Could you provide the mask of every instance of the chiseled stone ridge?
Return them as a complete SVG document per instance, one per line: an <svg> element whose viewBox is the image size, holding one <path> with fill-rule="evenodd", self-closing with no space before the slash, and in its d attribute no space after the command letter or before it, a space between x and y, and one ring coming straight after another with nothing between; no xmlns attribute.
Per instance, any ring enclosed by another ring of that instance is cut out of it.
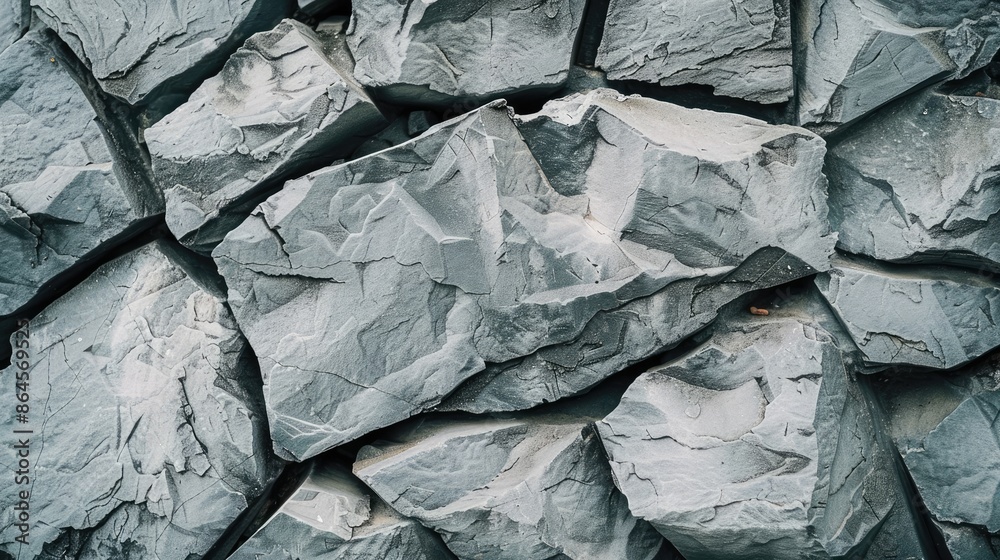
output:
<svg viewBox="0 0 1000 560"><path fill-rule="evenodd" d="M470 100L484 101L535 90L556 90L567 80L572 62L574 46L584 13L585 0L439 0L432 2L421 0L384 1L380 0L357 0L352 3L351 27L348 31L348 44L357 64L355 75L362 84L375 90L378 96L400 104L445 105Z"/></svg>
<svg viewBox="0 0 1000 560"><path fill-rule="evenodd" d="M987 97L947 95L928 89L884 108L851 129L851 134L830 147L827 172L830 179L830 220L839 235L838 248L885 261L950 263L990 272L1000 272L1000 100Z"/></svg>
<svg viewBox="0 0 1000 560"><path fill-rule="evenodd" d="M989 63L1000 47L1000 6L987 0L972 0L968 2L908 0L808 0L797 12L798 37L797 54L801 62L797 67L799 123L830 127L852 122L885 103L903 95L928 82L949 77L961 77Z"/></svg>
<svg viewBox="0 0 1000 560"><path fill-rule="evenodd" d="M48 283L80 261L93 258L101 252L102 244L142 226L149 206L136 199L137 193L128 191L97 122L95 111L79 87L56 59L50 43L41 33L30 32L0 53L0 171L0 279L0 316L13 314L35 298Z"/></svg>
<svg viewBox="0 0 1000 560"><path fill-rule="evenodd" d="M576 560L652 560L664 541L650 525L633 517L624 498L614 486L607 459L591 423L596 419L584 411L530 414L508 419L429 419L404 428L393 443L383 442L361 449L354 472L392 507L441 533L447 546L461 559L542 560L553 558Z"/></svg>
<svg viewBox="0 0 1000 560"><path fill-rule="evenodd" d="M744 310L715 329L711 340L684 357L641 375L626 392L617 408L597 425L610 459L617 486L627 495L632 513L652 523L686 558L735 559L739 558L810 559L851 558L862 552L894 506L887 454L877 444L872 419L831 335L814 322L812 310L787 305L765 317L752 316Z"/></svg>
<svg viewBox="0 0 1000 560"><path fill-rule="evenodd" d="M290 498L241 546L229 556L228 560L447 560L454 558L436 534L413 520L402 517L369 491L347 470L326 462L314 462L309 468L308 474Z"/></svg>
<svg viewBox="0 0 1000 560"><path fill-rule="evenodd" d="M788 0L705 0L698 2L647 0L611 0L603 35L597 57L597 65L607 72L608 80L639 80L668 86L692 83L712 86L716 94L740 98L761 103L784 103L792 97L793 83L791 28Z"/></svg>
<svg viewBox="0 0 1000 560"><path fill-rule="evenodd" d="M903 365L940 369L953 368L985 354L1000 345L1000 331L994 318L1000 316L1000 285L980 275L957 269L882 266L875 263L863 263L844 260L828 273L819 275L815 282L861 351L864 361L870 365Z"/></svg>
<svg viewBox="0 0 1000 560"><path fill-rule="evenodd" d="M246 344L216 287L194 280L179 248L157 241L107 263L29 322L30 423L13 425L13 415L5 415L0 426L7 433L16 428L31 428L31 518L30 545L17 544L11 515L0 521L0 550L20 558L145 558L153 560L184 559L205 553L275 476L277 464L268 446L266 421ZM10 512L23 486L7 483L0 486L0 505ZM3 370L0 398L15 403L15 368ZM3 469L13 473L16 457L9 447L0 457Z"/></svg>
<svg viewBox="0 0 1000 560"><path fill-rule="evenodd" d="M354 81L349 57L344 56L343 36L319 38L310 28L293 20L285 20L274 29L254 35L228 61L220 74L204 82L186 103L145 132L156 178L164 191L167 204L166 220L171 231L181 242L208 253L230 229L247 217L234 210L282 177L317 160L329 161L350 153L365 136L377 132L386 121L361 87Z"/></svg>
<svg viewBox="0 0 1000 560"><path fill-rule="evenodd" d="M114 0L30 0L36 14L44 24L57 32L87 66L105 91L132 104L142 103L171 90L190 90L252 33L273 27L287 10L285 2L270 0L179 0L168 2L121 2Z"/></svg>
<svg viewBox="0 0 1000 560"><path fill-rule="evenodd" d="M690 110L638 98L620 98L601 90L593 95L625 112L631 121L608 116L607 134L623 143L623 151L594 150L598 164L637 145L638 155L614 164L628 171L574 186L547 179L543 155L529 150L503 104L493 104L438 126L408 143L289 182L219 245L213 253L228 284L230 304L261 362L274 445L281 456L303 459L434 406L488 363L502 363L528 356L540 349L570 342L569 352L589 351L579 338L595 316L667 290L663 300L647 303L649 320L662 321L656 305L677 306L678 323L652 329L672 345L706 323L719 306L764 277L775 284L826 269L835 239L826 222L825 183L819 167L824 153L821 139L795 127L773 127L745 117ZM614 372L613 363L577 386L581 391ZM641 342L642 357L659 349L659 342ZM768 266L737 267L755 254ZM714 239L716 244L693 250L692 239ZM720 289L698 294L701 283L715 281ZM672 130L692 133L671 147Z"/></svg>

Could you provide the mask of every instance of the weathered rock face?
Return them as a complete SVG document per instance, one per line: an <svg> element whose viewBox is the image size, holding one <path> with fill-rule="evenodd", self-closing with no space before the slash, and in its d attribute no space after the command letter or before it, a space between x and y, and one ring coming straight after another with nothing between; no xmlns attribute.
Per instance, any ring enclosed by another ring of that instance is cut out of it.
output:
<svg viewBox="0 0 1000 560"><path fill-rule="evenodd" d="M793 83L791 31L788 0L714 0L692 3L651 0L612 0L608 9L607 21L597 57L597 65L606 71L610 80L639 80L668 86L692 83L712 86L716 94L741 98L762 103L784 103L792 97Z"/></svg>
<svg viewBox="0 0 1000 560"><path fill-rule="evenodd" d="M293 560L307 558L317 560L446 560L453 557L436 534L412 520L403 518L376 497L372 497L359 481L348 472L330 463L315 463L311 465L308 475L295 492L262 527L228 558L232 560Z"/></svg>
<svg viewBox="0 0 1000 560"><path fill-rule="evenodd" d="M46 284L71 267L102 252L102 244L126 235L142 224L147 212L143 204L133 208L136 196L125 187L97 122L94 110L75 82L56 60L49 41L39 33L31 32L0 53L0 127L5 131L0 137L0 261L6 264L0 269L0 316L14 314L39 294Z"/></svg>
<svg viewBox="0 0 1000 560"><path fill-rule="evenodd" d="M949 369L981 356L1000 344L1000 330L996 327L994 315L1000 316L1000 286L982 276L963 271L898 267L894 268L844 261L828 273L817 277L816 283L861 351L864 361L871 365L897 364L942 369Z"/></svg>
<svg viewBox="0 0 1000 560"><path fill-rule="evenodd" d="M583 414L535 414L507 420L425 421L406 430L398 443L378 443L362 449L354 472L395 509L440 533L448 547L460 558L489 558L499 560L541 560L551 558L606 560L653 559L663 540L649 524L635 519L628 511L626 500L613 486L610 469L586 410Z"/></svg>
<svg viewBox="0 0 1000 560"><path fill-rule="evenodd" d="M2 0L0 3L0 53L12 44L24 34L28 28L30 16L30 9L27 0Z"/></svg>
<svg viewBox="0 0 1000 560"><path fill-rule="evenodd" d="M555 90L567 79L577 34L584 14L585 0L504 0L489 3L458 0L383 2L375 0L359 0L352 3L353 12L347 41L357 64L355 75L362 84L375 90L378 96L398 103L425 105L448 105L458 101L472 100L483 101L530 91Z"/></svg>
<svg viewBox="0 0 1000 560"><path fill-rule="evenodd" d="M182 0L176 3L147 6L143 3L107 1L85 2L79 0L30 0L40 20L56 32L87 65L104 90L132 104L142 103L170 90L189 90L215 68L232 49L254 32L271 28L281 19L287 7L286 2L263 0L224 0L209 2Z"/></svg>
<svg viewBox="0 0 1000 560"><path fill-rule="evenodd" d="M184 559L204 553L274 477L276 464L267 446L267 430L252 362L246 359L247 346L215 287L200 284L185 272L189 266L172 246L153 243L106 264L30 322L29 423L12 425L14 416L4 415L3 430L31 428L31 486L5 484L0 491L0 504L15 504L16 491L30 489L32 528L29 546L16 543L12 519L5 515L0 523L0 550L23 557ZM4 380L0 393L5 402L15 403L14 367L0 373ZM14 449L8 449L0 460L9 472L15 471Z"/></svg>
<svg viewBox="0 0 1000 560"><path fill-rule="evenodd" d="M955 263L985 271L1000 271L1000 188L1000 101L988 97L945 95L929 89L885 108L852 129L853 133L831 147L829 155L831 222L839 234L838 246L848 252L870 256L884 261Z"/></svg>
<svg viewBox="0 0 1000 560"><path fill-rule="evenodd" d="M767 317L755 317L744 312L716 328L712 340L685 357L641 375L626 392L617 408L596 426L608 452L617 485L628 498L632 513L651 522L687 558L838 558L861 552L894 506L886 455L876 443L873 425L861 395L851 381L832 336L814 322L801 306L793 306Z"/></svg>
<svg viewBox="0 0 1000 560"><path fill-rule="evenodd" d="M888 374L876 384L888 417L888 431L896 443L919 494L919 505L943 534L943 540L955 560L995 559L1000 548L1000 526L997 515L1000 455L996 442L1000 436L995 421L1000 409L1000 356L994 355L958 370L950 377L937 376L901 377Z"/></svg>
<svg viewBox="0 0 1000 560"><path fill-rule="evenodd" d="M366 137L386 124L380 112L353 78L349 56L346 61L342 36L325 42L305 25L287 19L272 30L254 35L229 59L221 73L202 84L190 100L144 133L152 156L154 170L166 196L168 225L179 241L209 253L228 231L246 216L230 213L291 172L348 154Z"/></svg>
<svg viewBox="0 0 1000 560"><path fill-rule="evenodd" d="M610 362L585 373L576 390L587 388L614 372L615 367L675 343L704 325L722 302L762 283L790 280L825 268L834 240L825 221L822 141L800 129L770 126L746 118L680 109L663 103L596 92L594 96L624 115L613 116L580 102L579 119L621 141L621 152L593 151L595 161L620 156L641 141L649 145L645 158L621 163L642 166L627 177L599 177L577 186L545 177L561 163L544 161L549 154L529 151L503 106L493 105L435 127L410 143L292 181L228 236L214 254L228 283L235 314L261 360L273 436L279 453L302 459L433 406L487 363L507 363L560 343L581 362L593 354ZM677 323L648 327L627 355L588 348L587 338L618 329L633 311L647 316L676 306ZM641 116L660 118L678 130L693 131L724 122L739 123L739 135L714 136L708 131L671 146L669 129L644 131ZM661 293L615 316L603 316L583 340L580 336L597 315ZM720 236L728 245L691 250L690 239ZM721 287L694 303L701 284L715 281ZM543 400L547 380L539 377L531 403ZM737 267L757 254L768 267ZM767 229L759 219L788 215ZM701 150L713 155L710 162L696 156ZM575 138L572 125L560 133ZM349 308L350 315L330 311Z"/></svg>
<svg viewBox="0 0 1000 560"><path fill-rule="evenodd" d="M932 2L933 6L914 0L826 0L804 3L797 17L800 63L797 80L800 123L835 126L856 120L883 104L931 81L950 76L962 76L989 63L1000 47L1000 9L992 2Z"/></svg>

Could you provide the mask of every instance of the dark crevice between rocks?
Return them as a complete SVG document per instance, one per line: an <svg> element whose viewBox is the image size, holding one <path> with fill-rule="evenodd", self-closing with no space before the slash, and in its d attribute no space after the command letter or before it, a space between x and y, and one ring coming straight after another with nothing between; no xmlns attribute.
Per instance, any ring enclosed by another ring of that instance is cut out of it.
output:
<svg viewBox="0 0 1000 560"><path fill-rule="evenodd" d="M350 0L298 0L296 8L291 17L315 29L315 27L326 18L337 16L350 16L352 12L352 5Z"/></svg>
<svg viewBox="0 0 1000 560"><path fill-rule="evenodd" d="M889 455L891 459L894 478L897 484L897 494L905 499L905 507L913 523L925 560L953 560L953 556L947 547L943 535L933 521L899 452L888 431L886 404L880 397L874 386L875 376L862 374L854 376L869 409L876 433L876 440Z"/></svg>
<svg viewBox="0 0 1000 560"><path fill-rule="evenodd" d="M580 31L577 38L573 62L587 68L594 68L599 46L603 37L610 0L588 0L584 13Z"/></svg>
<svg viewBox="0 0 1000 560"><path fill-rule="evenodd" d="M668 86L632 80L609 80L609 86L626 95L638 94L653 99L667 102L689 108L701 109L724 113L734 113L765 121L771 124L793 124L790 108L791 103L773 104L762 104L737 98L715 95L713 87L694 84L675 86Z"/></svg>

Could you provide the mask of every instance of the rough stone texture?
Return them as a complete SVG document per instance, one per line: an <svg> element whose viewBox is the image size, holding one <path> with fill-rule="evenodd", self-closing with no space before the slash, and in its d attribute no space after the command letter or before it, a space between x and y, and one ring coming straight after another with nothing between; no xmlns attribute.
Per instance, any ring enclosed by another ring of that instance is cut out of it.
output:
<svg viewBox="0 0 1000 560"><path fill-rule="evenodd" d="M816 283L848 331L869 365L897 364L942 369L955 367L983 355L1000 344L1000 332L993 316L1000 316L1000 286L981 276L960 270L924 269L917 267L893 267L845 261L838 262L836 268L816 278Z"/></svg>
<svg viewBox="0 0 1000 560"><path fill-rule="evenodd" d="M1000 46L1000 11L993 2L921 2L907 0L879 2L875 0L811 0L803 3L797 17L799 43L797 47L799 60L797 78L799 122L836 126L854 121L880 106L930 81L951 76L962 76L989 63Z"/></svg>
<svg viewBox="0 0 1000 560"><path fill-rule="evenodd" d="M895 442L919 493L918 504L942 534L944 542L955 560L994 560L1000 557L1000 527L997 523L1000 451L996 442L1000 436L995 420L1000 410L1000 355L995 354L961 369L950 376L903 376L887 373L875 384L888 419L887 430Z"/></svg>
<svg viewBox="0 0 1000 560"><path fill-rule="evenodd" d="M378 131L385 123L383 116L352 76L352 66L344 49L342 36L322 39L306 26L292 20L285 20L273 30L254 35L229 59L221 73L202 84L189 101L145 132L156 177L165 193L168 225L173 234L184 243L209 253L227 232L246 217L227 214L293 171L349 154L365 137Z"/></svg>
<svg viewBox="0 0 1000 560"><path fill-rule="evenodd" d="M1000 270L1000 100L984 97L947 95L929 90L886 107L851 130L851 134L830 148L827 171L830 178L830 220L839 234L838 247L848 252L896 262L939 262L957 264L992 272Z"/></svg>
<svg viewBox="0 0 1000 560"><path fill-rule="evenodd" d="M55 57L48 39L32 31L0 53L0 127L4 132L0 137L0 259L4 264L0 269L0 316L14 314L35 298L49 282L74 265L92 258L100 252L101 245L142 225L147 212L133 207L134 198L120 179L121 169L115 163L95 118L95 112L82 91Z"/></svg>
<svg viewBox="0 0 1000 560"><path fill-rule="evenodd" d="M111 0L30 0L37 16L60 36L87 65L105 91L132 104L142 103L170 90L190 90L253 32L273 27L285 13L286 2L270 0L219 0L208 2L189 0L148 5L141 2L118 2Z"/></svg>
<svg viewBox="0 0 1000 560"><path fill-rule="evenodd" d="M484 101L535 90L555 90L567 79L577 34L584 14L585 0L494 0L489 2L457 0L383 2L378 0L357 0L352 3L353 14L347 40L357 63L354 74L362 84L375 90L380 97L403 104L443 105L470 100Z"/></svg>
<svg viewBox="0 0 1000 560"><path fill-rule="evenodd" d="M596 127L622 147L611 151L594 149L594 181L573 186L567 172L550 182L542 171L560 170L557 156L527 149L505 108L496 104L437 126L412 142L290 182L221 243L214 254L230 290L230 304L261 361L273 438L279 454L302 459L438 404L443 396L490 363L508 362L561 343L570 359L607 358L612 363L587 371L575 390L587 388L614 372L614 367L676 342L703 326L720 304L762 283L787 281L827 268L834 241L825 218L822 140L799 128L770 126L744 117L687 110L663 103L596 92L593 97L622 114L593 110L590 101L580 103L581 129ZM643 327L647 332L625 356L614 355L613 345L593 353L587 339L615 329L634 311L648 316L676 306L677 323ZM637 147L637 154L617 161L629 174L599 176L596 165ZM662 296L604 318L580 338L594 317L662 292ZM598 136L567 126L560 134L588 143ZM700 283L717 282L719 289L698 295ZM715 240L696 250L691 239ZM543 378L532 400L545 397ZM676 144L672 130L691 134ZM740 132L721 134L727 123ZM662 123L659 129L648 127L654 117Z"/></svg>
<svg viewBox="0 0 1000 560"><path fill-rule="evenodd" d="M30 9L28 0L0 0L0 53L26 33L30 20Z"/></svg>
<svg viewBox="0 0 1000 560"><path fill-rule="evenodd" d="M532 414L510 419L428 420L409 427L395 437L396 443L380 442L361 450L354 471L360 478L396 510L441 533L447 546L461 559L542 560L553 558L577 560L626 560L653 559L663 540L650 525L631 516L625 498L614 487L607 461L592 425L591 411L585 408L569 413Z"/></svg>
<svg viewBox="0 0 1000 560"><path fill-rule="evenodd" d="M270 519L230 556L230 560L445 560L453 558L438 536L415 521L403 518L376 497L372 497L362 484L347 471L331 463L314 462L309 469L308 476Z"/></svg>
<svg viewBox="0 0 1000 560"><path fill-rule="evenodd" d="M185 559L205 552L273 477L276 463L267 447L267 430L247 346L214 286L204 285L185 271L191 267L173 247L156 242L107 263L30 322L30 423L15 425L13 415L4 415L1 427L5 434L16 428L31 428L31 536L29 546L15 544L11 516L0 518L0 551L24 558L112 558ZM14 367L0 374L6 381L0 387L3 402L15 403ZM0 504L9 512L22 485L5 483L0 490ZM0 464L8 473L15 470L14 450L6 445Z"/></svg>
<svg viewBox="0 0 1000 560"><path fill-rule="evenodd" d="M839 558L862 552L894 506L892 481L888 472L888 456L876 442L873 422L859 391L848 374L833 337L815 321L818 306L789 303L767 316L752 316L743 309L716 327L711 340L682 358L641 375L626 392L617 408L596 426L609 454L616 483L628 498L632 513L651 522L686 558Z"/></svg>
<svg viewBox="0 0 1000 560"><path fill-rule="evenodd" d="M597 56L597 65L607 72L608 80L639 80L668 86L692 83L712 86L716 94L740 98L761 103L784 103L792 97L793 83L791 29L788 0L712 0L697 2L663 2L659 0L611 0L603 36Z"/></svg>

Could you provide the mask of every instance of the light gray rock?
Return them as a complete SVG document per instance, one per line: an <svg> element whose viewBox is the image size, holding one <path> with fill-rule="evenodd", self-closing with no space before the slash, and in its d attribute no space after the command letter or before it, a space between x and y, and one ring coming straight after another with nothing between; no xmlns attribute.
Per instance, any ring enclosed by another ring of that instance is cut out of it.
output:
<svg viewBox="0 0 1000 560"><path fill-rule="evenodd" d="M0 53L22 36L27 31L30 21L30 11L29 0L0 0Z"/></svg>
<svg viewBox="0 0 1000 560"><path fill-rule="evenodd" d="M608 463L586 410L581 414L556 413L508 419L429 419L407 428L394 443L382 442L362 449L354 468L356 474L392 507L441 533L447 546L461 559L524 560L566 559L577 560L626 560L653 559L663 540L650 525L631 516L625 498L614 488Z"/></svg>
<svg viewBox="0 0 1000 560"><path fill-rule="evenodd" d="M1 427L9 435L12 429L30 429L30 485L4 484L0 490L0 506L10 512L18 490L30 490L31 518L29 546L14 542L17 531L10 516L0 518L0 550L23 557L92 559L105 558L184 559L203 554L274 477L277 464L268 447L266 420L261 409L259 386L246 344L215 286L202 283L186 271L193 268L175 248L157 241L107 263L29 322L29 423L14 423L14 415L4 415ZM15 403L14 366L3 371L0 398ZM7 472L15 471L14 449L7 445L0 462Z"/></svg>
<svg viewBox="0 0 1000 560"><path fill-rule="evenodd" d="M760 318L740 309L740 315L715 328L713 339L686 356L643 374L628 388L617 409L596 425L609 455L617 486L628 496L631 512L651 523L688 559L765 558L852 558L863 552L893 508L894 500L886 453L879 447L864 399L849 376L833 337L813 320L814 312L791 304Z"/></svg>
<svg viewBox="0 0 1000 560"><path fill-rule="evenodd" d="M575 42L584 14L585 0L505 0L488 3L457 0L383 2L378 0L356 0L352 5L351 27L348 31L348 43L356 61L355 75L362 84L375 90L379 97L406 105L447 105L455 101L475 100L480 102L532 91L556 90L566 81L571 65Z"/></svg>
<svg viewBox="0 0 1000 560"><path fill-rule="evenodd" d="M778 283L825 269L835 240L826 221L821 140L799 128L770 126L744 117L689 110L640 98L618 98L604 90L593 97L625 114L624 120L599 111L588 112L589 100L571 118L606 119L607 135L622 147L608 152L596 147L593 176L585 187L548 179L535 159L555 156L530 152L503 105L495 104L432 128L426 134L401 146L291 181L221 243L214 254L230 290L229 302L261 361L273 437L279 455L303 459L429 408L489 363L505 363L561 343L585 362L588 339L632 317L630 308L579 339L595 316L667 290L659 300L638 304L635 311L662 322L661 310L675 307L676 322L649 328L625 362L678 341L704 325L719 305L760 284ZM592 386L624 362L612 351L615 339L594 354L611 361L575 384L574 391ZM626 173L597 175L606 158L614 158ZM720 289L697 295L705 302L691 303L702 282L717 282ZM716 237L715 245L692 250L692 241ZM740 263L766 261L768 267L739 269ZM541 403L543 388L530 398Z"/></svg>
<svg viewBox="0 0 1000 560"><path fill-rule="evenodd" d="M383 115L353 78L349 56L346 62L342 36L320 37L303 24L286 19L273 30L253 35L228 61L220 74L200 85L189 101L145 132L155 175L164 191L167 204L166 221L171 231L181 242L208 253L231 228L244 219L246 215L226 215L297 170L347 155L365 138L385 126Z"/></svg>
<svg viewBox="0 0 1000 560"><path fill-rule="evenodd" d="M309 468L308 474L292 495L245 543L229 556L228 560L447 560L453 557L436 534L414 521L402 517L366 489L350 472L332 464L314 462Z"/></svg>
<svg viewBox="0 0 1000 560"><path fill-rule="evenodd" d="M0 129L5 131L0 137L0 262L6 263L0 269L0 317L16 313L43 292L46 285L73 266L92 259L117 239L127 236L146 223L143 219L149 216L148 209L126 185L122 171L109 150L97 121L95 111L81 90L56 58L50 42L41 34L32 31L0 53Z"/></svg>
<svg viewBox="0 0 1000 560"><path fill-rule="evenodd" d="M853 128L850 134L829 149L827 172L830 178L830 220L839 234L838 247L848 252L894 262L938 262L956 264L991 272L1000 271L1000 148L1000 100L985 97L946 95L929 90L884 108Z"/></svg>
<svg viewBox="0 0 1000 560"><path fill-rule="evenodd" d="M818 276L815 282L861 351L864 361L870 365L906 365L940 369L953 368L985 354L1000 344L1000 329L996 325L994 316L1000 316L1000 286L982 276L959 270L882 266L844 260L828 273Z"/></svg>
<svg viewBox="0 0 1000 560"><path fill-rule="evenodd" d="M105 91L133 105L153 100L156 96L173 90L188 91L209 74L239 45L252 33L273 27L286 13L286 2L263 0L221 0L210 2L187 0L149 5L133 2L66 0L30 0L36 14L44 24L57 32L87 66Z"/></svg>
<svg viewBox="0 0 1000 560"><path fill-rule="evenodd" d="M934 2L930 3L907 0L880 2L874 0L809 0L798 10L797 23L800 38L797 83L800 123L833 127L852 122L885 103L931 81L951 77L961 77L989 63L1000 47L1000 9L992 2Z"/></svg>
<svg viewBox="0 0 1000 560"><path fill-rule="evenodd" d="M597 57L597 64L613 80L639 80L668 86L692 83L712 86L716 94L740 98L761 103L784 103L792 97L793 83L791 29L788 0L711 0L699 2L663 2L659 0L611 0L603 35Z"/></svg>

